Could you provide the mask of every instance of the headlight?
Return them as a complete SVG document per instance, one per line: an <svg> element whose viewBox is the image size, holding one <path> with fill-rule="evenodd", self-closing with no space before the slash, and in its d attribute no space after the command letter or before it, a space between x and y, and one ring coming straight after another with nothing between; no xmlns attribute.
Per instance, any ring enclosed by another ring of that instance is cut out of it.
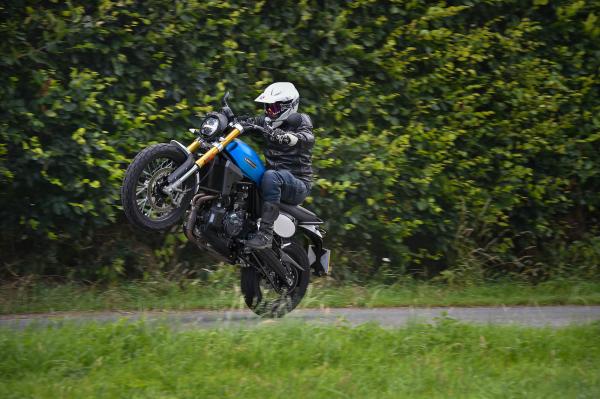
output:
<svg viewBox="0 0 600 399"><path fill-rule="evenodd" d="M219 135L227 128L228 120L226 116L221 113L215 112L210 112L204 119L199 129L199 133L204 140L211 140Z"/></svg>
<svg viewBox="0 0 600 399"><path fill-rule="evenodd" d="M203 123L200 130L200 134L204 136L205 137L209 137L216 133L218 131L220 123L219 124L219 119L214 117L208 117Z"/></svg>

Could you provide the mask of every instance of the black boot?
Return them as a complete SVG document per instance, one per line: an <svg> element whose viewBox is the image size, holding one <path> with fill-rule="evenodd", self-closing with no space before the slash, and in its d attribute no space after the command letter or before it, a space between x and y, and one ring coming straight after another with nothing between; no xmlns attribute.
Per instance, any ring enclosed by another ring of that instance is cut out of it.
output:
<svg viewBox="0 0 600 399"><path fill-rule="evenodd" d="M262 249L271 247L273 235L273 225L279 214L279 204L272 202L264 202L263 205L260 228L256 235L250 240L246 241L246 246L253 249Z"/></svg>

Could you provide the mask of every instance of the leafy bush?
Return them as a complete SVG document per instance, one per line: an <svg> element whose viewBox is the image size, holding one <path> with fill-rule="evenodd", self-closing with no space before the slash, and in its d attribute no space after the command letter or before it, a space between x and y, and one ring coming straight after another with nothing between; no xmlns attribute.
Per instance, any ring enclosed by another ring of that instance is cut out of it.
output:
<svg viewBox="0 0 600 399"><path fill-rule="evenodd" d="M0 7L0 64L3 84L0 88L0 176L2 185L0 219L4 274L36 272L96 278L130 273L153 263L157 269L192 268L197 261L189 248L133 235L121 216L117 195L124 168L135 153L152 141L191 140L185 133L197 113L208 112L225 90L233 91L235 109L239 114L258 111L251 99L272 80L291 80L301 89L303 110L313 116L318 139L315 151L316 184L308 204L328 221L329 242L341 251L351 246L365 261L341 271L373 276L383 267L391 274L413 273L429 276L478 261L484 275L509 272L545 278L563 264L578 258L565 247L579 253L596 253L598 236L600 123L599 69L600 65L600 4L592 1L458 1L437 3L356 1L348 3L302 1L290 8L283 3L143 1L97 2L8 2ZM597 275L599 265L595 256L585 272ZM477 248L487 248L490 258L473 257ZM168 252L177 262L163 260ZM555 259L557 252L571 260Z"/></svg>

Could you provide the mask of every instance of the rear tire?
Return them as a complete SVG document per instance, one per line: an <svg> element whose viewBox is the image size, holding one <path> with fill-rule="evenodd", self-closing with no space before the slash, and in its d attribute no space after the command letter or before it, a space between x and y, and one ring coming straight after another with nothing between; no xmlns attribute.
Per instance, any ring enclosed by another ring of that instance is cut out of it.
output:
<svg viewBox="0 0 600 399"><path fill-rule="evenodd" d="M156 231L168 229L179 221L188 207L194 192L194 178L190 177L181 187L182 191L170 196L163 194L160 190L167 176L171 173L186 160L185 154L174 145L161 143L151 146L138 153L126 170L121 192L121 200L125 214L130 223L143 230Z"/></svg>
<svg viewBox="0 0 600 399"><path fill-rule="evenodd" d="M310 279L311 272L307 254L303 248L297 243L291 243L282 250L301 266L304 270L299 270L296 266L290 265L292 270L297 274L295 280L295 286L287 292L283 294L276 294L266 278L258 269L252 266L242 268L241 279L241 289L246 303L249 308L259 316L267 318L276 318L281 317L293 310L301 301L305 295ZM272 262L279 262L273 251L270 250L256 251L256 253L262 263L268 266ZM269 298L269 294L275 294L275 298Z"/></svg>

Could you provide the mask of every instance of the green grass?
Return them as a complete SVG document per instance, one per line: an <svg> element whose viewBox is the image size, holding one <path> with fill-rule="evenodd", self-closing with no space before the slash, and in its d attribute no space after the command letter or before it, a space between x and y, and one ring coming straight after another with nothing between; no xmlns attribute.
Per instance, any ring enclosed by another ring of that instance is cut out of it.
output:
<svg viewBox="0 0 600 399"><path fill-rule="evenodd" d="M23 331L0 330L0 397L5 398L262 398L559 398L600 398L600 324L554 329L496 326L473 326L442 319L435 325L414 325L401 329L389 330L370 324L352 328L345 325L325 326L283 320L249 328L183 331L163 326L123 322L103 324L69 325L51 328L30 328Z"/></svg>
<svg viewBox="0 0 600 399"><path fill-rule="evenodd" d="M552 281L536 285L511 282L486 284L462 287L453 287L441 284L411 282L402 284L359 286L355 285L337 286L320 279L315 279L300 307L327 307L454 306L587 304L600 304L600 282L571 280ZM245 307L236 280L229 279L225 281L216 281L212 285L207 283L158 281L142 282L128 282L106 287L81 285L72 283L52 285L42 283L0 286L0 314L60 311L129 310L171 309L175 310L192 309L232 309Z"/></svg>

